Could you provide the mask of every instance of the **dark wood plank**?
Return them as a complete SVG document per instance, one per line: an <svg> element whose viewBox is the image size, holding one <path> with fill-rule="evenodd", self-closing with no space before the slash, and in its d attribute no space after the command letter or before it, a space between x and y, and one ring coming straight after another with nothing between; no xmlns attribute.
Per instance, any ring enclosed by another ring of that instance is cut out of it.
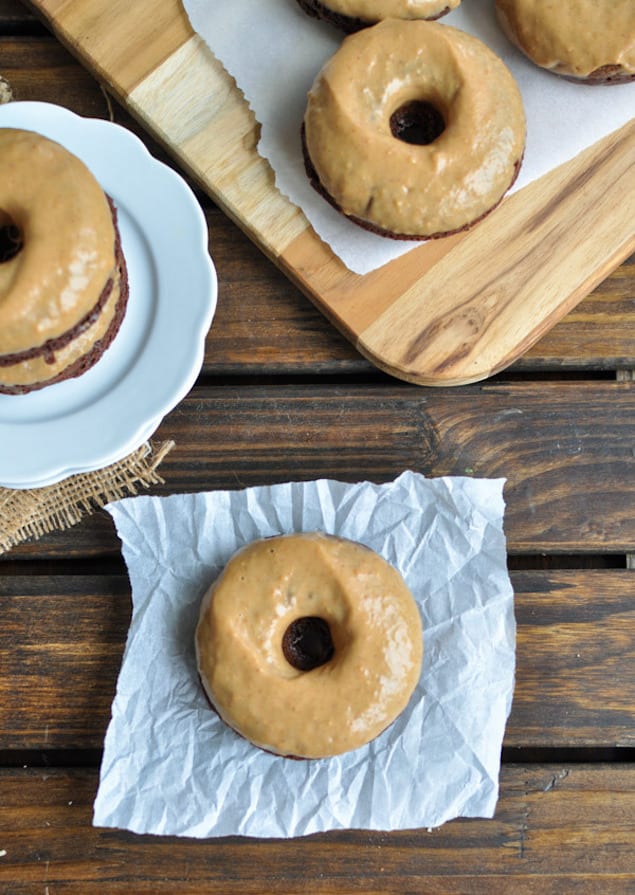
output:
<svg viewBox="0 0 635 895"><path fill-rule="evenodd" d="M627 553L633 550L633 510L635 491L633 468L633 398L635 386L632 382L573 381L569 382L493 382L474 387L443 390L391 385L222 386L197 388L162 422L156 438L173 438L177 445L160 467L166 483L154 493L242 488L251 485L326 477L350 481L387 481L409 468L430 476L459 475L506 478L506 532L511 553ZM34 546L17 547L10 557L106 554L116 555L119 549L106 520L92 517L69 533L45 538Z"/></svg>
<svg viewBox="0 0 635 895"><path fill-rule="evenodd" d="M512 572L517 622L517 682L505 745L548 747L556 740L574 746L607 745L618 747L635 747L635 574L631 571L597 572L580 570L552 572Z"/></svg>
<svg viewBox="0 0 635 895"><path fill-rule="evenodd" d="M518 623L516 692L505 739L505 746L610 748L635 745L635 675L635 576L631 571L569 571L555 572L512 572ZM106 729L130 619L129 585L126 576L14 576L0 579L0 610L3 621L0 634L0 750L100 749Z"/></svg>
<svg viewBox="0 0 635 895"><path fill-rule="evenodd" d="M32 895L35 891L55 895L96 895L134 892L143 895L162 893L237 895L340 895L353 892L368 895L489 895L493 892L552 895L628 895L635 881L635 767L544 765L529 768L515 765L502 768L500 800L493 820L455 820L434 831L418 830L388 833L360 831L331 832L293 840L257 840L238 837L205 841L144 836L91 827L92 803L98 785L96 772L79 770L0 770L2 848L5 853L0 860L0 887L12 895Z"/></svg>
<svg viewBox="0 0 635 895"><path fill-rule="evenodd" d="M632 511L635 493L633 470L633 383L582 382L488 383L476 389L425 390L388 385L371 388L364 386L198 389L174 411L159 429L159 435L176 438L177 446L162 466L169 491L196 490L212 487L235 488L263 482L329 477L347 480L389 480L405 469L414 469L429 476L460 475L507 478L507 534L512 552L627 552L633 547Z"/></svg>
<svg viewBox="0 0 635 895"><path fill-rule="evenodd" d="M2 697L0 748L56 748L61 746L83 748L100 747L108 721L130 618L130 589L126 576L44 578L7 577L0 580L0 604L8 615L0 633L0 690Z"/></svg>
<svg viewBox="0 0 635 895"><path fill-rule="evenodd" d="M5 33L11 33L18 25L21 29L28 26L31 27L38 21L33 13L26 8L19 0L0 0L0 34Z"/></svg>
<svg viewBox="0 0 635 895"><path fill-rule="evenodd" d="M82 116L108 118L108 100L91 75L75 62L65 49L52 37L25 36L7 37L0 32L0 73L11 85L15 101L37 101L54 103L65 107Z"/></svg>

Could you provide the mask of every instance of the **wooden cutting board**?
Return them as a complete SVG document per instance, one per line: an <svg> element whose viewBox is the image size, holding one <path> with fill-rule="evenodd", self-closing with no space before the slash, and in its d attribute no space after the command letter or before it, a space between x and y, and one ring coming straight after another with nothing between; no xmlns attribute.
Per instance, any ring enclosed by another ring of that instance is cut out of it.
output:
<svg viewBox="0 0 635 895"><path fill-rule="evenodd" d="M635 250L635 119L570 162L505 199L496 211L468 233L426 243L364 277L350 272L316 236L302 212L277 192L271 168L256 152L257 125L239 90L199 37L193 33L179 0L28 0L62 42L92 71L168 150L181 166L300 288L364 355L384 371L405 380L424 385L455 385L480 380L506 368Z"/></svg>

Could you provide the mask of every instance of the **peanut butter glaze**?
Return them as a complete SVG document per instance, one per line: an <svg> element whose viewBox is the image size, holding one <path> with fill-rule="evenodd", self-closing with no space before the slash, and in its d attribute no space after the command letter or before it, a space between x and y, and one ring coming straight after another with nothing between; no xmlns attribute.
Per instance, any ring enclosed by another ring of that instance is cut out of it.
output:
<svg viewBox="0 0 635 895"><path fill-rule="evenodd" d="M417 605L398 572L375 553L356 543L316 533L278 537L254 542L236 554L204 597L196 634L196 652L201 679L211 702L225 722L256 745L275 753L308 759L335 755L360 747L381 733L405 708L419 679L423 650L422 629ZM314 621L317 617L327 624L332 642L332 656L307 672L297 669L286 659L282 644L290 625L300 619Z"/></svg>
<svg viewBox="0 0 635 895"><path fill-rule="evenodd" d="M445 24L390 19L347 37L316 78L309 93L304 122L307 153L322 186L344 213L390 233L428 237L463 229L496 206L515 178L524 151L525 119L521 96L513 77L502 61L479 40ZM429 145L413 145L394 137L390 127L391 116L400 108L414 102L429 103L442 115L446 129Z"/></svg>
<svg viewBox="0 0 635 895"><path fill-rule="evenodd" d="M424 19L433 18L459 6L461 0L324 0L324 6L337 13L353 18L357 18L370 23L375 23L387 18L418 19Z"/></svg>
<svg viewBox="0 0 635 895"><path fill-rule="evenodd" d="M23 247L13 258L0 264L0 355L12 354L40 345L70 329L94 307L115 266L115 235L112 217L106 196L94 177L81 161L58 144L33 132L10 128L0 129L0 207L4 220L10 220L20 233Z"/></svg>
<svg viewBox="0 0 635 895"><path fill-rule="evenodd" d="M503 29L511 40L537 65L561 74L584 79L593 73L606 67L618 66L625 74L635 75L635 2L631 0L496 0L497 11Z"/></svg>
<svg viewBox="0 0 635 895"><path fill-rule="evenodd" d="M125 286L125 280L122 275L122 271L118 270L110 281L106 298L98 314L92 316L89 323L73 338L55 351L38 353L33 356L7 365L0 355L0 393L8 393L24 391L42 387L53 381L57 381L61 374L91 352L93 346L106 336L120 311L120 305L122 290Z"/></svg>

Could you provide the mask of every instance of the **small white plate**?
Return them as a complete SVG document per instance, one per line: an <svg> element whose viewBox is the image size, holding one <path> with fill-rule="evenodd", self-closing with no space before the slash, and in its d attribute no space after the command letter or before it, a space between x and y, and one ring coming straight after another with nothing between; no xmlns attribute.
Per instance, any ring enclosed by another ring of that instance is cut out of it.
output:
<svg viewBox="0 0 635 895"><path fill-rule="evenodd" d="M14 102L0 106L0 127L17 127L35 131L56 140L84 161L116 204L123 248L128 268L130 293L127 312L117 337L96 365L82 376L21 396L0 395L0 485L20 489L52 484L74 473L95 470L121 458L144 442L155 431L164 416L189 392L203 362L205 337L213 320L217 296L217 276L207 248L208 232L204 215L192 191L177 173L152 157L139 139L125 128L100 119L85 119L59 106L34 102Z"/></svg>

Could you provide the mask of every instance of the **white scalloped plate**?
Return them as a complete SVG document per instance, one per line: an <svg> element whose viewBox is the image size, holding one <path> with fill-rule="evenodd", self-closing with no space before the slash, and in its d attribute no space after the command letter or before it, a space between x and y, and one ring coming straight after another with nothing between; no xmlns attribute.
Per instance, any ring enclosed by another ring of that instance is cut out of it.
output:
<svg viewBox="0 0 635 895"><path fill-rule="evenodd" d="M126 128L98 119L84 119L61 107L45 103L15 102L0 106L0 127L18 127L35 131L56 140L84 161L117 205L122 242L129 273L130 294L127 312L117 337L98 363L83 376L22 396L0 395L0 485L13 488L29 488L52 484L74 473L95 470L121 458L144 442L155 431L164 416L189 392L203 362L205 339L216 309L217 283L215 269L207 249L208 232L204 216L194 194L180 176L150 155L141 141Z"/></svg>

